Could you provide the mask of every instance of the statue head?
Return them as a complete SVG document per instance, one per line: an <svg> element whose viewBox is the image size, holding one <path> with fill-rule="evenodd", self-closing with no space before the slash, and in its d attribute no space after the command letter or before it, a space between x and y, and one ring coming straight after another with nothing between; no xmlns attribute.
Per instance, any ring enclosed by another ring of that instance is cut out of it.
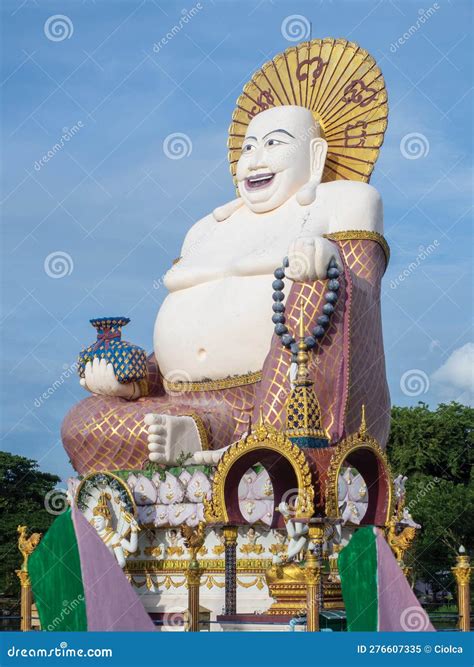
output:
<svg viewBox="0 0 474 667"><path fill-rule="evenodd" d="M101 514L100 514L93 516L92 522L96 530L99 531L105 530L108 526L110 522L108 518Z"/></svg>
<svg viewBox="0 0 474 667"><path fill-rule="evenodd" d="M93 516L92 520L94 527L98 530L102 530L109 526L111 522L111 513L108 504L108 500L110 500L110 494L103 492L100 495L97 503L93 510Z"/></svg>
<svg viewBox="0 0 474 667"><path fill-rule="evenodd" d="M300 204L306 205L314 201L317 185L321 182L327 151L327 143L321 136L321 131L310 110L297 106L278 106L259 113L249 123L237 167L237 177L239 192L246 205L254 212L263 213L279 207L295 194Z"/></svg>

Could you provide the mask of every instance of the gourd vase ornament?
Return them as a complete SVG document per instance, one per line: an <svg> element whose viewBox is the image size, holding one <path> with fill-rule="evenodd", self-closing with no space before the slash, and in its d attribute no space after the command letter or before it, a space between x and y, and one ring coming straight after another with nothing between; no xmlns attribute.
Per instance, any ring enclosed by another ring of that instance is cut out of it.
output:
<svg viewBox="0 0 474 667"><path fill-rule="evenodd" d="M144 379L147 374L147 355L144 349L122 340L122 328L130 322L130 318L122 317L103 317L89 320L91 324L97 331L97 341L81 351L78 360L78 371L80 378L84 377L86 363L95 359L104 359L113 364L115 376L120 383L124 384Z"/></svg>

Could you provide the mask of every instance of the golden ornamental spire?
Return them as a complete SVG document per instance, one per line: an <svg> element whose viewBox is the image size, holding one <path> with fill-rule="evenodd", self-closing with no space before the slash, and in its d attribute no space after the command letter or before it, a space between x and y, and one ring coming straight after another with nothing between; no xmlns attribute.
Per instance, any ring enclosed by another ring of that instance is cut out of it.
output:
<svg viewBox="0 0 474 667"><path fill-rule="evenodd" d="M360 438L365 439L367 437L368 433L367 425L366 423L365 404L362 404L361 413L361 420L359 428L358 434Z"/></svg>
<svg viewBox="0 0 474 667"><path fill-rule="evenodd" d="M311 380L309 378L308 364L309 360L308 348L304 340L304 309L303 298L300 301L300 316L298 325L299 333L299 337L297 359L297 368L298 366L297 375L295 381L295 386L308 386L312 384Z"/></svg>
<svg viewBox="0 0 474 667"><path fill-rule="evenodd" d="M320 409L318 401L314 391L313 384L309 376L309 357L308 348L304 339L304 306L303 299L300 299L300 315L298 325L299 342L296 361L297 365L297 374L286 405L286 427L287 435L291 438L310 438L327 440L327 436L321 427Z"/></svg>

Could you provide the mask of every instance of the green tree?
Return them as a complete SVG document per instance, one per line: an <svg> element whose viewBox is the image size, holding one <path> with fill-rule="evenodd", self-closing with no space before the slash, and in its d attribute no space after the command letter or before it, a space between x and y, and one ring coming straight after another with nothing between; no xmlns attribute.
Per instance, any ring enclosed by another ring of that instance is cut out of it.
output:
<svg viewBox="0 0 474 667"><path fill-rule="evenodd" d="M391 429L387 452L394 474L402 473L407 476L407 505L415 520L423 526L408 556L408 564L412 566L416 577L432 583L434 589L453 588L450 567L454 564L456 550L462 543L471 553L474 546L474 482L472 470L472 454L474 409L454 402L440 405L432 412L426 404L421 403L413 407L393 407Z"/></svg>
<svg viewBox="0 0 474 667"><path fill-rule="evenodd" d="M24 523L30 531L45 532L56 517L45 509L45 498L48 492L54 488L60 480L58 476L39 471L37 462L23 457L0 451L0 595L10 595L18 591L19 583L15 573L21 563L21 556L17 547L17 526Z"/></svg>

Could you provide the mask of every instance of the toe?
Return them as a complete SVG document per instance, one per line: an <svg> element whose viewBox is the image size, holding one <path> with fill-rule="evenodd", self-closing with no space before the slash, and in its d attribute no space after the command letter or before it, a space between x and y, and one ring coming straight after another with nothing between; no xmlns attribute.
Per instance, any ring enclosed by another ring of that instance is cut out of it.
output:
<svg viewBox="0 0 474 667"><path fill-rule="evenodd" d="M164 445L166 441L166 440L163 436L157 435L149 435L148 438L148 442L153 443L159 443Z"/></svg>
<svg viewBox="0 0 474 667"><path fill-rule="evenodd" d="M194 453L193 458L194 462L199 465L203 464L204 463L202 453L201 451L198 451Z"/></svg>
<svg viewBox="0 0 474 667"><path fill-rule="evenodd" d="M165 458L163 454L155 453L150 453L149 456L149 460L156 463L163 463L165 462Z"/></svg>
<svg viewBox="0 0 474 667"><path fill-rule="evenodd" d="M221 458L223 453L219 451L216 451L212 452L212 462L214 463L218 463Z"/></svg>
<svg viewBox="0 0 474 667"><path fill-rule="evenodd" d="M158 435L156 434L162 435L166 435L166 430L163 426L154 424L153 424L149 426L148 431L149 434L153 434Z"/></svg>
<svg viewBox="0 0 474 667"><path fill-rule="evenodd" d="M148 446L148 450L151 452L164 454L164 445L160 443L149 443Z"/></svg>
<svg viewBox="0 0 474 667"><path fill-rule="evenodd" d="M153 413L147 413L146 415L145 413L144 420L145 424L149 426L156 423L156 419L158 416L157 414Z"/></svg>

